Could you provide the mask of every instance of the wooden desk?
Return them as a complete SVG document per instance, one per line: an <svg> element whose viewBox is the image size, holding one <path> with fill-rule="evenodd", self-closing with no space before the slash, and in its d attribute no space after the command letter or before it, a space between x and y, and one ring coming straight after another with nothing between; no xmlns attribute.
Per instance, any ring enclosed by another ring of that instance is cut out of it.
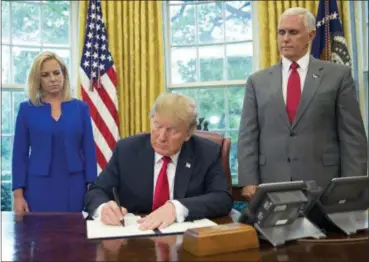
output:
<svg viewBox="0 0 369 262"><path fill-rule="evenodd" d="M369 261L369 239L350 242L324 243L306 241L289 243L283 247L275 249L269 244L261 241L261 248L253 251L231 253L215 256L198 258L181 249L182 235L176 235L160 237L100 240L86 240L85 223L80 213L47 214L35 213L19 216L9 212L2 212L2 261L102 261L106 260L113 261L162 261L166 260L173 261L256 261L271 262L286 261L311 262L315 261L334 262L364 262ZM228 217L214 220L219 223L228 223L232 220ZM361 235L369 236L369 232L365 232Z"/></svg>

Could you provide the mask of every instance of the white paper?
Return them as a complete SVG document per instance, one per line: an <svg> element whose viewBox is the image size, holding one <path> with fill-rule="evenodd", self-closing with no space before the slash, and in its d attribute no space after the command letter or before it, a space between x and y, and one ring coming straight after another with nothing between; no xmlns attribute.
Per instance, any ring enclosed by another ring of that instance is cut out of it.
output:
<svg viewBox="0 0 369 262"><path fill-rule="evenodd" d="M174 223L163 229L160 229L160 232L165 233L163 234L170 233L176 233L185 232L187 229L195 227L193 226L195 225L191 222L184 222L182 223Z"/></svg>
<svg viewBox="0 0 369 262"><path fill-rule="evenodd" d="M164 233L162 234L178 233L182 233L189 229L194 228L196 228L205 227L218 225L216 223L208 219L202 219L200 220L196 220L192 222L174 223L167 227L163 229L160 229L160 232Z"/></svg>
<svg viewBox="0 0 369 262"><path fill-rule="evenodd" d="M215 226L218 224L208 219L200 219L202 220L197 220L193 222L195 227L197 228L204 227Z"/></svg>
<svg viewBox="0 0 369 262"><path fill-rule="evenodd" d="M103 224L100 220L89 220L86 222L87 230L87 238L90 239L100 238L121 237L135 236L148 235L153 235L155 231L149 230L145 230L147 231L140 230L137 221L141 216L136 216L128 212L124 217L125 226L119 225L115 226Z"/></svg>
<svg viewBox="0 0 369 262"><path fill-rule="evenodd" d="M155 232L153 230L149 230L143 231L139 229L139 225L136 221L142 217L129 213L124 216L125 227L120 225L116 226L108 225L103 224L100 220L89 220L86 222L87 230L87 239L105 238L118 237L141 236L150 235L155 235ZM202 219L190 222L174 223L164 229L160 229L160 232L164 234L179 233L184 233L187 229L205 227L218 225L216 223L208 219Z"/></svg>

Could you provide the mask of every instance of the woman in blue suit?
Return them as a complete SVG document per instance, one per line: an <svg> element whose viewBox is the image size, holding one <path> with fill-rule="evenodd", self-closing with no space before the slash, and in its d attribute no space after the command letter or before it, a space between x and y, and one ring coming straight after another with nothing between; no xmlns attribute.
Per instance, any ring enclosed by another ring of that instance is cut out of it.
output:
<svg viewBox="0 0 369 262"><path fill-rule="evenodd" d="M88 106L85 102L71 98L69 78L65 63L55 54L51 52L42 52L34 61L28 78L29 90L29 100L21 103L16 122L13 151L12 170L12 177L14 201L14 211L19 212L81 212L84 205L84 197L88 184L94 182L97 176L97 167L96 154L91 122Z"/></svg>

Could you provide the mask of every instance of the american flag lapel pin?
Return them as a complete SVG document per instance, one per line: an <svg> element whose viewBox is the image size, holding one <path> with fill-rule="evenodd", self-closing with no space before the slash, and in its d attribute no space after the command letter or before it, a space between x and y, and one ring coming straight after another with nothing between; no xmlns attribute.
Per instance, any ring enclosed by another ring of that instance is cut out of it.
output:
<svg viewBox="0 0 369 262"><path fill-rule="evenodd" d="M186 168L191 168L191 164L187 162L186 163Z"/></svg>

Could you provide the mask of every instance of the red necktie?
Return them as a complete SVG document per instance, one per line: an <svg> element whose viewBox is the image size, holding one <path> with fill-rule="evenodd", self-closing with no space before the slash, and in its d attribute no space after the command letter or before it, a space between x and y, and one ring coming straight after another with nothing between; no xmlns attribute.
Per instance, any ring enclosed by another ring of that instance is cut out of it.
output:
<svg viewBox="0 0 369 262"><path fill-rule="evenodd" d="M167 175L167 168L168 164L171 160L171 158L166 156L165 155L162 159L163 162L162 167L158 176L156 183L153 202L152 209L153 211L165 204L170 198L169 193L169 185Z"/></svg>
<svg viewBox="0 0 369 262"><path fill-rule="evenodd" d="M291 73L288 80L287 87L287 96L286 107L288 116L291 124L292 124L294 120L301 95L301 85L299 73L297 72L297 68L300 66L295 62L293 62L290 67L291 69Z"/></svg>
<svg viewBox="0 0 369 262"><path fill-rule="evenodd" d="M157 243L156 244L158 248L157 251L157 261L171 261L170 256L170 250L169 245L164 243L159 242Z"/></svg>

